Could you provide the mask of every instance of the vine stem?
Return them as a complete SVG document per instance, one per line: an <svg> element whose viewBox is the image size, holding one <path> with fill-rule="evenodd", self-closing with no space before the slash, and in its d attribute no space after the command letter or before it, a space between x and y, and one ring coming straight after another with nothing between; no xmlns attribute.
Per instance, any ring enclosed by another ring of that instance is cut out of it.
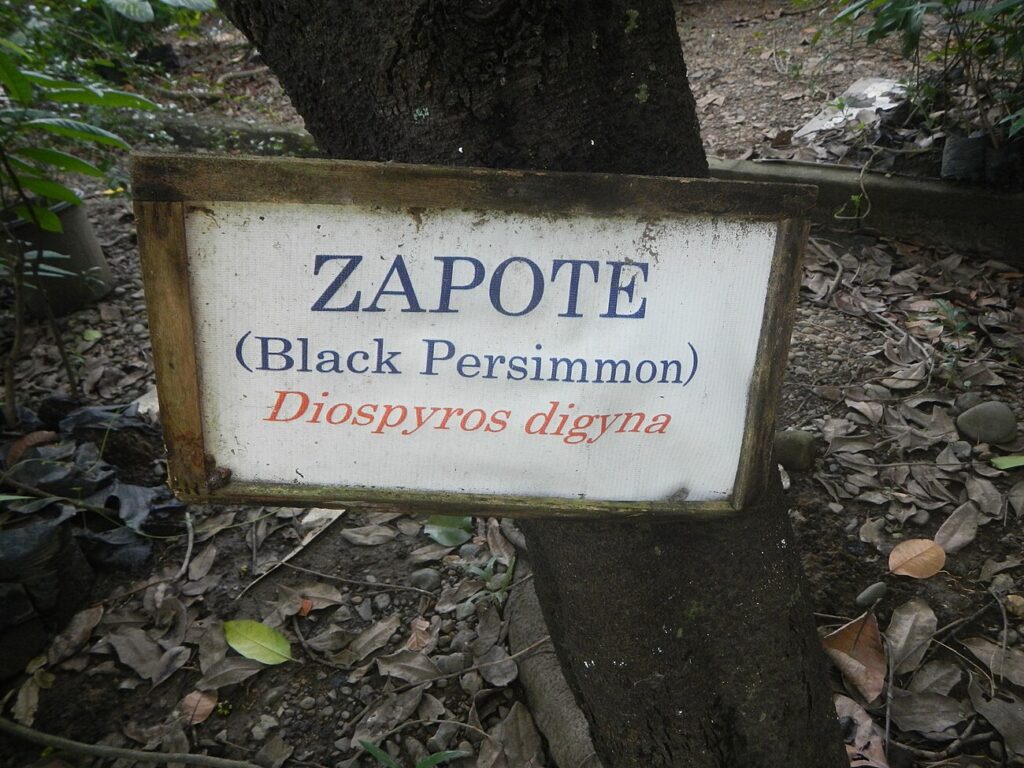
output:
<svg viewBox="0 0 1024 768"><path fill-rule="evenodd" d="M253 763L198 754L182 753L149 752L141 750L89 744L45 733L32 728L20 725L0 716L0 732L37 744L78 754L151 763L177 763L199 766L206 768L260 768Z"/></svg>

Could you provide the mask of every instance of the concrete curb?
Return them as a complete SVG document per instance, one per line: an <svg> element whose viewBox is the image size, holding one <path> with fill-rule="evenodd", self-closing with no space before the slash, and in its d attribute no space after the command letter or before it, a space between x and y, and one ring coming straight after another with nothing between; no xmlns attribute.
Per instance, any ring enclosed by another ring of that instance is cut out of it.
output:
<svg viewBox="0 0 1024 768"><path fill-rule="evenodd" d="M813 214L815 222L837 229L860 230L968 251L986 253L1013 264L1024 265L1024 193L1007 194L987 189L912 177L865 173L853 168L786 161L747 161L710 158L711 177L730 180L811 184L819 188L819 198ZM836 219L833 214L846 206L842 215L852 215L851 197L863 194L870 200L870 212L862 220Z"/></svg>

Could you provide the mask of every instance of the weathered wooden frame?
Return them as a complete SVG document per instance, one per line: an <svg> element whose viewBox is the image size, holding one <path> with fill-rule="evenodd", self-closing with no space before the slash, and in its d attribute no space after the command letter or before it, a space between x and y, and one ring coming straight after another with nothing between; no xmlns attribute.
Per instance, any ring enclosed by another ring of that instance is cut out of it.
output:
<svg viewBox="0 0 1024 768"><path fill-rule="evenodd" d="M719 516L741 509L762 493L768 481L776 407L786 360L800 280L801 256L807 233L806 217L818 193L813 186L621 175L494 170L302 159L135 154L131 163L141 257L171 485L184 501L333 507L366 506L398 508L415 512L453 512L494 515L560 517L662 515ZM185 227L187 210L213 202L250 202L387 205L405 208L449 208L527 213L666 216L699 214L779 223L755 366L750 386L740 460L732 496L726 501L603 501L391 490L353 486L306 486L237 482L205 451Z"/></svg>

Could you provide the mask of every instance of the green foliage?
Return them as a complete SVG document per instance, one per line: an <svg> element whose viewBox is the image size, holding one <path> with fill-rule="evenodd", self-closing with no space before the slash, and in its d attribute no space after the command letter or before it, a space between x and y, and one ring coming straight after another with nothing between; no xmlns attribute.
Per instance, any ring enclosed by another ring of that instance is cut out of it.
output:
<svg viewBox="0 0 1024 768"><path fill-rule="evenodd" d="M417 762L414 768L431 768L453 759L469 756L469 753L461 751L443 751L431 755ZM402 768L402 766L387 753L378 746L365 740L361 740L360 743L364 750L372 756L378 763L386 768Z"/></svg>
<svg viewBox="0 0 1024 768"><path fill-rule="evenodd" d="M79 196L62 181L68 173L103 177L103 171L91 161L77 155L85 149L130 148L122 138L110 131L79 119L77 115L83 107L104 110L115 108L154 109L156 105L138 95L87 82L57 78L24 65L30 54L9 40L0 40L0 83L10 105L0 110L0 201L5 209L13 209L18 216L49 231L60 231L60 222L50 208L51 203L81 204Z"/></svg>
<svg viewBox="0 0 1024 768"><path fill-rule="evenodd" d="M83 75L99 76L122 82L135 70L149 66L136 57L139 51L160 44L163 31L174 29L187 33L197 27L204 14L214 10L214 0L62 0L47 4L23 0L6 0L0 7L0 35L20 47L32 57L36 68L42 67L77 78Z"/></svg>
<svg viewBox="0 0 1024 768"><path fill-rule="evenodd" d="M448 516L431 516L427 524L424 528L424 533L438 543L447 546L458 546L472 539L472 518L468 517Z"/></svg>
<svg viewBox="0 0 1024 768"><path fill-rule="evenodd" d="M978 110L977 120L992 134L999 128L1011 137L1024 131L1024 0L840 0L836 23L849 22L869 15L872 21L865 33L869 43L893 36L899 37L904 56L913 59L922 68L914 92L927 112L933 108L948 109L959 95L968 102L965 108ZM992 109L998 112L994 119L988 114ZM933 39L929 39L929 30L936 32ZM961 124L952 127L967 128L972 126Z"/></svg>
<svg viewBox="0 0 1024 768"><path fill-rule="evenodd" d="M270 665L274 665L293 660L290 645L286 638L276 630L259 622L248 620L225 621L223 627L225 640L229 646L243 656Z"/></svg>
<svg viewBox="0 0 1024 768"><path fill-rule="evenodd" d="M1008 456L996 457L991 460L992 464L998 469L1005 470L1024 467L1024 455L1017 454Z"/></svg>

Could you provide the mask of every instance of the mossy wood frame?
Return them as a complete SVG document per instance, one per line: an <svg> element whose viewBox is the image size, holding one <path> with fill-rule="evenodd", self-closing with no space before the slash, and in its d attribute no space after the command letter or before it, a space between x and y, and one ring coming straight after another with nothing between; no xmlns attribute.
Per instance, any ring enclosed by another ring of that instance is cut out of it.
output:
<svg viewBox="0 0 1024 768"><path fill-rule="evenodd" d="M787 355L800 280L802 251L807 234L806 216L816 200L815 186L624 175L499 170L327 160L154 154L135 154L132 159L133 190L161 413L167 445L171 486L184 501L332 507L373 506L420 512L453 512L488 515L565 517L686 515L712 517L740 510L763 492L768 480L776 407ZM215 202L383 205L413 209L441 208L567 216L579 215L706 216L729 219L779 222L754 372L750 384L740 460L732 495L727 501L610 501L395 490L343 485L301 485L234 481L205 450L185 226L187 210Z"/></svg>

